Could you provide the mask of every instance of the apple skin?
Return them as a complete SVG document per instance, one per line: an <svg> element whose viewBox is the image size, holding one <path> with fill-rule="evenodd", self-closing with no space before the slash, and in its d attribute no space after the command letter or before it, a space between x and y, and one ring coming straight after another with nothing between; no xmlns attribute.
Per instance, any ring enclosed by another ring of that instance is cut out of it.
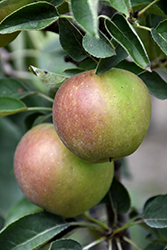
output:
<svg viewBox="0 0 167 250"><path fill-rule="evenodd" d="M151 100L150 95L146 86L141 79L131 72L121 69L113 68L112 69L99 75L96 75L94 70L87 71L74 76L65 81L58 90L55 96L53 107L53 122L60 138L70 151L83 160L94 163L104 162L121 158L131 154L137 149L142 142L148 130L151 117Z"/></svg>
<svg viewBox="0 0 167 250"><path fill-rule="evenodd" d="M64 145L59 138L53 124L46 123L36 126L28 131L22 138L16 149L14 159L14 173L19 186L29 201L50 212L55 213L67 218L76 216L88 210L99 202L106 194L110 187L113 177L114 168L112 162L100 164L93 164L83 161L70 152Z"/></svg>

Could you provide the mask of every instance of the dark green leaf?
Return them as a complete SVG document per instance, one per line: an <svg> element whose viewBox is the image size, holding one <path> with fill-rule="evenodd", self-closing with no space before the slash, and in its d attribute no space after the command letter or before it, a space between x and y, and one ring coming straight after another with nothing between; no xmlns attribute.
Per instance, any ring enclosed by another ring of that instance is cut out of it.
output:
<svg viewBox="0 0 167 250"><path fill-rule="evenodd" d="M138 75L144 82L148 88L150 93L159 99L160 99L162 100L167 99L167 84L160 76L157 72L153 71L152 73L148 72L144 72Z"/></svg>
<svg viewBox="0 0 167 250"><path fill-rule="evenodd" d="M112 199L112 200L117 211L121 213L126 213L130 208L131 202L129 194L125 187L114 177L113 181L111 185L110 192Z"/></svg>
<svg viewBox="0 0 167 250"><path fill-rule="evenodd" d="M43 84L50 88L56 88L60 87L60 86L68 77L64 75L60 75L52 72L46 71L42 69L37 68L33 66L30 66L29 68L38 78Z"/></svg>
<svg viewBox="0 0 167 250"><path fill-rule="evenodd" d="M160 195L151 202L150 202L145 211L144 214L143 218L146 224L151 227L160 228L166 228L167 226L167 195Z"/></svg>
<svg viewBox="0 0 167 250"><path fill-rule="evenodd" d="M124 60L119 63L118 64L116 67L120 68L133 72L135 74L139 74L144 71L134 63L127 60Z"/></svg>
<svg viewBox="0 0 167 250"><path fill-rule="evenodd" d="M80 61L86 58L86 54L82 46L82 40L83 36L82 35L76 27L70 22L66 19L59 19L59 26L60 42L63 48L74 60L79 61Z"/></svg>
<svg viewBox="0 0 167 250"><path fill-rule="evenodd" d="M65 73L69 76L71 77L71 76L81 73L85 71L85 69L81 68L77 67L79 68L74 68L65 70L64 73Z"/></svg>
<svg viewBox="0 0 167 250"><path fill-rule="evenodd" d="M51 250L59 250L57 249L62 250L82 250L82 248L80 244L76 241L71 239L60 239L62 240L58 240L54 242L51 246L52 247L48 249Z"/></svg>
<svg viewBox="0 0 167 250"><path fill-rule="evenodd" d="M154 40L164 53L167 55L167 19L161 22L160 23L156 28L152 28L151 31L152 36Z"/></svg>
<svg viewBox="0 0 167 250"><path fill-rule="evenodd" d="M62 4L60 4L57 8L57 10L60 16L61 15L66 14L70 12L69 6L68 2L64 2L63 0Z"/></svg>
<svg viewBox="0 0 167 250"><path fill-rule="evenodd" d="M0 25L0 33L4 34L5 33L12 33L16 31L27 30L40 30L45 28L50 25L58 19L58 15L55 7L52 5L46 2L39 2L35 3L29 4L24 7L20 8L18 11L14 12L3 21Z"/></svg>
<svg viewBox="0 0 167 250"><path fill-rule="evenodd" d="M166 17L167 13L166 2L162 0L155 4L151 6L148 10L149 12L153 14L158 15L165 17ZM133 10L141 10L145 8L149 4L154 1L152 0L131 0L131 5L132 3Z"/></svg>
<svg viewBox="0 0 167 250"><path fill-rule="evenodd" d="M66 229L69 225L65 223L63 219L60 217L50 213L44 212L34 214L25 216L11 224L10 224L0 232L0 245L1 249L10 250L14 249L21 250L30 249L34 249L41 245L45 243L61 232Z"/></svg>
<svg viewBox="0 0 167 250"><path fill-rule="evenodd" d="M0 97L0 117L6 116L12 114L23 111L27 110L26 109L26 107L24 103L17 99L12 97Z"/></svg>
<svg viewBox="0 0 167 250"><path fill-rule="evenodd" d="M113 67L114 67L121 61L125 59L128 55L126 51L124 50L122 46L118 45L116 48L116 55L114 55L108 58L102 59L100 60L96 70L96 74L100 74L112 68Z"/></svg>
<svg viewBox="0 0 167 250"><path fill-rule="evenodd" d="M41 115L36 118L32 125L33 126L40 125L38 124L44 123L49 121L47 120L51 117L52 113L45 115Z"/></svg>
<svg viewBox="0 0 167 250"><path fill-rule="evenodd" d="M144 206L143 211L145 211L147 207L150 203L151 202L156 198L159 196L157 195L158 196L154 196L150 198L145 202Z"/></svg>
<svg viewBox="0 0 167 250"><path fill-rule="evenodd" d="M51 2L54 6L58 6L58 5L62 4L63 0L52 0Z"/></svg>
<svg viewBox="0 0 167 250"><path fill-rule="evenodd" d="M4 217L5 219L8 212L8 211L12 204L16 202L22 195L22 194L16 182L13 172L13 162L14 152L17 145L22 135L21 127L19 126L13 121L8 117L3 117L5 118L0 118L0 156L1 154L0 161L0 216Z"/></svg>
<svg viewBox="0 0 167 250"><path fill-rule="evenodd" d="M93 0L95 1L89 0L82 0L82 5L80 0L71 0L71 6L73 15L75 19L79 26L80 26L88 33L93 36L98 36L98 0Z"/></svg>
<svg viewBox="0 0 167 250"><path fill-rule="evenodd" d="M84 61L79 64L80 69L81 68L87 70L95 69L97 65L97 63L93 60L91 59L93 58L88 58L84 60L82 60Z"/></svg>
<svg viewBox="0 0 167 250"><path fill-rule="evenodd" d="M27 215L42 211L42 209L35 205L31 203L24 197L21 199L10 208L9 212L5 221L5 226L6 226L26 215Z"/></svg>
<svg viewBox="0 0 167 250"><path fill-rule="evenodd" d="M28 3L30 4L31 3L36 1L34 0L26 0L28 1L22 0L11 0L9 1L3 0L1 1L0 2L0 21L4 19L5 17L9 15L16 10L17 10L22 7Z"/></svg>
<svg viewBox="0 0 167 250"><path fill-rule="evenodd" d="M100 58L104 58L109 57L115 54L115 52L111 43L107 37L101 32L99 32L99 36L98 38L94 36L90 36L89 34L86 34L83 39L83 46L84 48L87 52L95 57Z"/></svg>
<svg viewBox="0 0 167 250"><path fill-rule="evenodd" d="M149 228L149 231L151 233L147 236L148 240L153 241L151 242L158 240L162 242L166 243L167 246L167 228Z"/></svg>
<svg viewBox="0 0 167 250"><path fill-rule="evenodd" d="M143 44L132 26L125 18L123 15L119 14L115 14L112 19L113 20L106 20L106 27L108 31L113 37L128 53L134 61L138 66L144 69L150 70L149 60Z"/></svg>
<svg viewBox="0 0 167 250"><path fill-rule="evenodd" d="M34 94L34 92L30 91L28 91L25 87L18 79L10 78L0 78L0 96L18 98L16 99L21 99L29 95Z"/></svg>
<svg viewBox="0 0 167 250"><path fill-rule="evenodd" d="M159 242L155 242L150 244L144 249L147 250L165 250L166 249L166 245L162 244L164 243Z"/></svg>
<svg viewBox="0 0 167 250"><path fill-rule="evenodd" d="M129 0L118 0L120 1L116 0L109 0L111 4L111 6L120 12L124 13L126 16L130 16L129 15L131 8L131 1Z"/></svg>

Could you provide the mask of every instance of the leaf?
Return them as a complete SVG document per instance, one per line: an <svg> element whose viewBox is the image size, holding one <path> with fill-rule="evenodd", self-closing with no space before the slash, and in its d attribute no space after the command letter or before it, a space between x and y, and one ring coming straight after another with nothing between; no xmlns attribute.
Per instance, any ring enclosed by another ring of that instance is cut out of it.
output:
<svg viewBox="0 0 167 250"><path fill-rule="evenodd" d="M0 96L12 97L14 98L21 99L28 96L32 94L34 94L34 92L27 90L27 89L18 79L12 78L0 78Z"/></svg>
<svg viewBox="0 0 167 250"><path fill-rule="evenodd" d="M151 227L160 228L167 228L167 195L160 195L151 202L149 204L146 208L144 213L143 218L146 224Z"/></svg>
<svg viewBox="0 0 167 250"><path fill-rule="evenodd" d="M164 81L157 72L153 71L152 73L148 72L144 72L137 75L144 81L144 82L148 88L150 93L156 97L157 98L162 100L167 99L167 82Z"/></svg>
<svg viewBox="0 0 167 250"><path fill-rule="evenodd" d="M124 186L114 177L113 181L110 188L110 193L114 204L117 211L121 213L126 213L130 209L131 203L130 197L128 192Z"/></svg>
<svg viewBox="0 0 167 250"><path fill-rule="evenodd" d="M58 14L54 5L52 5L46 2L36 2L38 3L33 3L29 4L24 7L20 8L19 10L14 12L5 19L0 23L0 33L3 34L8 33L12 33L16 31L27 30L40 30L46 28L58 19Z"/></svg>
<svg viewBox="0 0 167 250"><path fill-rule="evenodd" d="M85 35L83 39L83 46L84 48L87 52L95 57L100 58L104 58L109 57L115 54L115 52L110 41L109 40L102 32L99 32L99 37L92 36L88 34Z"/></svg>
<svg viewBox="0 0 167 250"><path fill-rule="evenodd" d="M47 115L41 115L36 118L32 125L32 127L33 127L42 123L43 123L47 122L49 118L50 118L52 113L50 115L50 113Z"/></svg>
<svg viewBox="0 0 167 250"><path fill-rule="evenodd" d="M63 3L63 0L53 0L51 1L54 6L57 6Z"/></svg>
<svg viewBox="0 0 167 250"><path fill-rule="evenodd" d="M164 243L159 242L155 242L150 244L144 249L147 250L165 250L166 249L166 245L162 244Z"/></svg>
<svg viewBox="0 0 167 250"><path fill-rule="evenodd" d="M56 215L50 213L44 212L34 214L26 216L9 225L0 232L0 243L1 249L10 250L17 250L34 249L43 244L47 242L55 236L57 235L64 230L69 226L62 218Z"/></svg>
<svg viewBox="0 0 167 250"><path fill-rule="evenodd" d="M25 0L12 0L8 1L5 0L1 1L0 2L0 21L4 19L5 17L9 15L16 10L17 10L23 6L26 5L26 2ZM34 0L28 0L27 2L30 3L34 2Z"/></svg>
<svg viewBox="0 0 167 250"><path fill-rule="evenodd" d="M120 68L130 71L135 74L139 74L144 71L134 63L127 60L125 60L121 61L120 63L118 63L117 67Z"/></svg>
<svg viewBox="0 0 167 250"><path fill-rule="evenodd" d="M80 0L71 0L71 9L74 17L78 25L81 26L82 29L91 35L94 36L98 37L98 0L82 0L82 5Z"/></svg>
<svg viewBox="0 0 167 250"><path fill-rule="evenodd" d="M106 27L108 31L115 40L125 49L137 65L142 68L150 71L150 63L146 52L143 44L132 26L125 18L123 15L119 14L115 14L111 20L106 19L105 22Z"/></svg>
<svg viewBox="0 0 167 250"><path fill-rule="evenodd" d="M79 30L70 22L66 19L59 19L59 29L60 41L61 45L63 48L74 60L79 61L80 61L86 58L87 56L82 46L82 39L83 37Z"/></svg>
<svg viewBox="0 0 167 250"><path fill-rule="evenodd" d="M164 53L167 55L167 19L163 21L159 23L159 24L156 28L152 28L151 30L151 34L154 40Z"/></svg>
<svg viewBox="0 0 167 250"><path fill-rule="evenodd" d="M118 0L120 1L116 0L109 0L111 4L111 6L120 12L124 13L126 16L130 16L129 15L131 8L131 1L129 0Z"/></svg>
<svg viewBox="0 0 167 250"><path fill-rule="evenodd" d="M0 95L0 117L1 117L13 114L18 112L25 111L26 109L26 107L24 103L17 99L12 97L1 97Z"/></svg>
<svg viewBox="0 0 167 250"><path fill-rule="evenodd" d="M12 174L13 168L13 162L14 152L17 145L22 135L21 126L17 126L16 122L14 120L12 121L9 117L0 118L0 172L0 216L4 218L6 218L8 211L12 204L22 197L22 194L16 182L14 175Z"/></svg>
<svg viewBox="0 0 167 250"><path fill-rule="evenodd" d="M163 1L159 1L159 2L155 4L148 9L149 12L153 14L163 16L161 17L166 17L167 12L165 3L167 2ZM131 5L132 3L133 10L138 10L136 11L144 9L147 5L151 3L154 0L131 0Z"/></svg>
<svg viewBox="0 0 167 250"><path fill-rule="evenodd" d="M35 213L42 211L43 210L39 207L31 203L24 197L21 199L10 208L9 212L5 221L5 226L6 226L26 215L32 214Z"/></svg>
<svg viewBox="0 0 167 250"><path fill-rule="evenodd" d="M72 239L60 239L62 240L58 240L54 242L51 246L52 247L48 249L51 250L59 250L57 249L62 250L82 250L82 248L80 244L76 241Z"/></svg>
<svg viewBox="0 0 167 250"><path fill-rule="evenodd" d="M69 78L69 77L62 75L61 75L47 71L43 70L44 69L37 68L33 66L30 66L29 68L31 72L35 74L42 83L48 87L53 88L59 88L62 83L67 79Z"/></svg>
<svg viewBox="0 0 167 250"><path fill-rule="evenodd" d="M66 74L71 77L71 76L81 73L85 71L85 69L81 68L77 67L79 68L73 68L65 70L64 73L68 73Z"/></svg>
<svg viewBox="0 0 167 250"><path fill-rule="evenodd" d="M112 68L113 67L114 67L121 61L125 59L128 55L126 51L125 51L121 45L118 45L116 48L116 54L108 58L102 59L99 61L96 71L96 74L100 74L103 73L108 70Z"/></svg>

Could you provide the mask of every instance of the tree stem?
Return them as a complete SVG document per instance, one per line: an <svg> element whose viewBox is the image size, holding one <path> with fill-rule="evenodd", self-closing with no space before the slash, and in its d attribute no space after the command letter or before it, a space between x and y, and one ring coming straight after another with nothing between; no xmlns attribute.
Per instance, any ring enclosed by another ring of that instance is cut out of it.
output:
<svg viewBox="0 0 167 250"><path fill-rule="evenodd" d="M138 13L138 17L139 17L152 6L158 2L159 1L161 0L155 0L152 2L143 9Z"/></svg>

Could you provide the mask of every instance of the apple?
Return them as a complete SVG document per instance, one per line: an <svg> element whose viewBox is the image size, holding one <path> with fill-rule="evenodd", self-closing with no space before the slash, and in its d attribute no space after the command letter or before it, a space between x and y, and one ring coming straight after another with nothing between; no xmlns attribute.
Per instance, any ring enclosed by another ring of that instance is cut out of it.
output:
<svg viewBox="0 0 167 250"><path fill-rule="evenodd" d="M113 167L113 162L94 164L83 161L70 152L64 145L59 138L53 124L46 123L38 125L29 130L21 139L16 149L14 159L14 171L17 182L27 199L32 203L46 210L60 215L66 218L73 217L81 214L97 204L106 194L110 187L113 177L114 168Z"/></svg>
<svg viewBox="0 0 167 250"><path fill-rule="evenodd" d="M53 105L53 121L56 130L60 138L67 148L77 156L86 161L94 163L104 162L121 158L131 154L137 149L142 142L148 130L151 117L151 99L147 88L143 81L136 75L126 70L115 68L110 69L110 70L99 75L96 75L94 70L87 71L76 75L70 78L63 83L56 93Z"/></svg>

